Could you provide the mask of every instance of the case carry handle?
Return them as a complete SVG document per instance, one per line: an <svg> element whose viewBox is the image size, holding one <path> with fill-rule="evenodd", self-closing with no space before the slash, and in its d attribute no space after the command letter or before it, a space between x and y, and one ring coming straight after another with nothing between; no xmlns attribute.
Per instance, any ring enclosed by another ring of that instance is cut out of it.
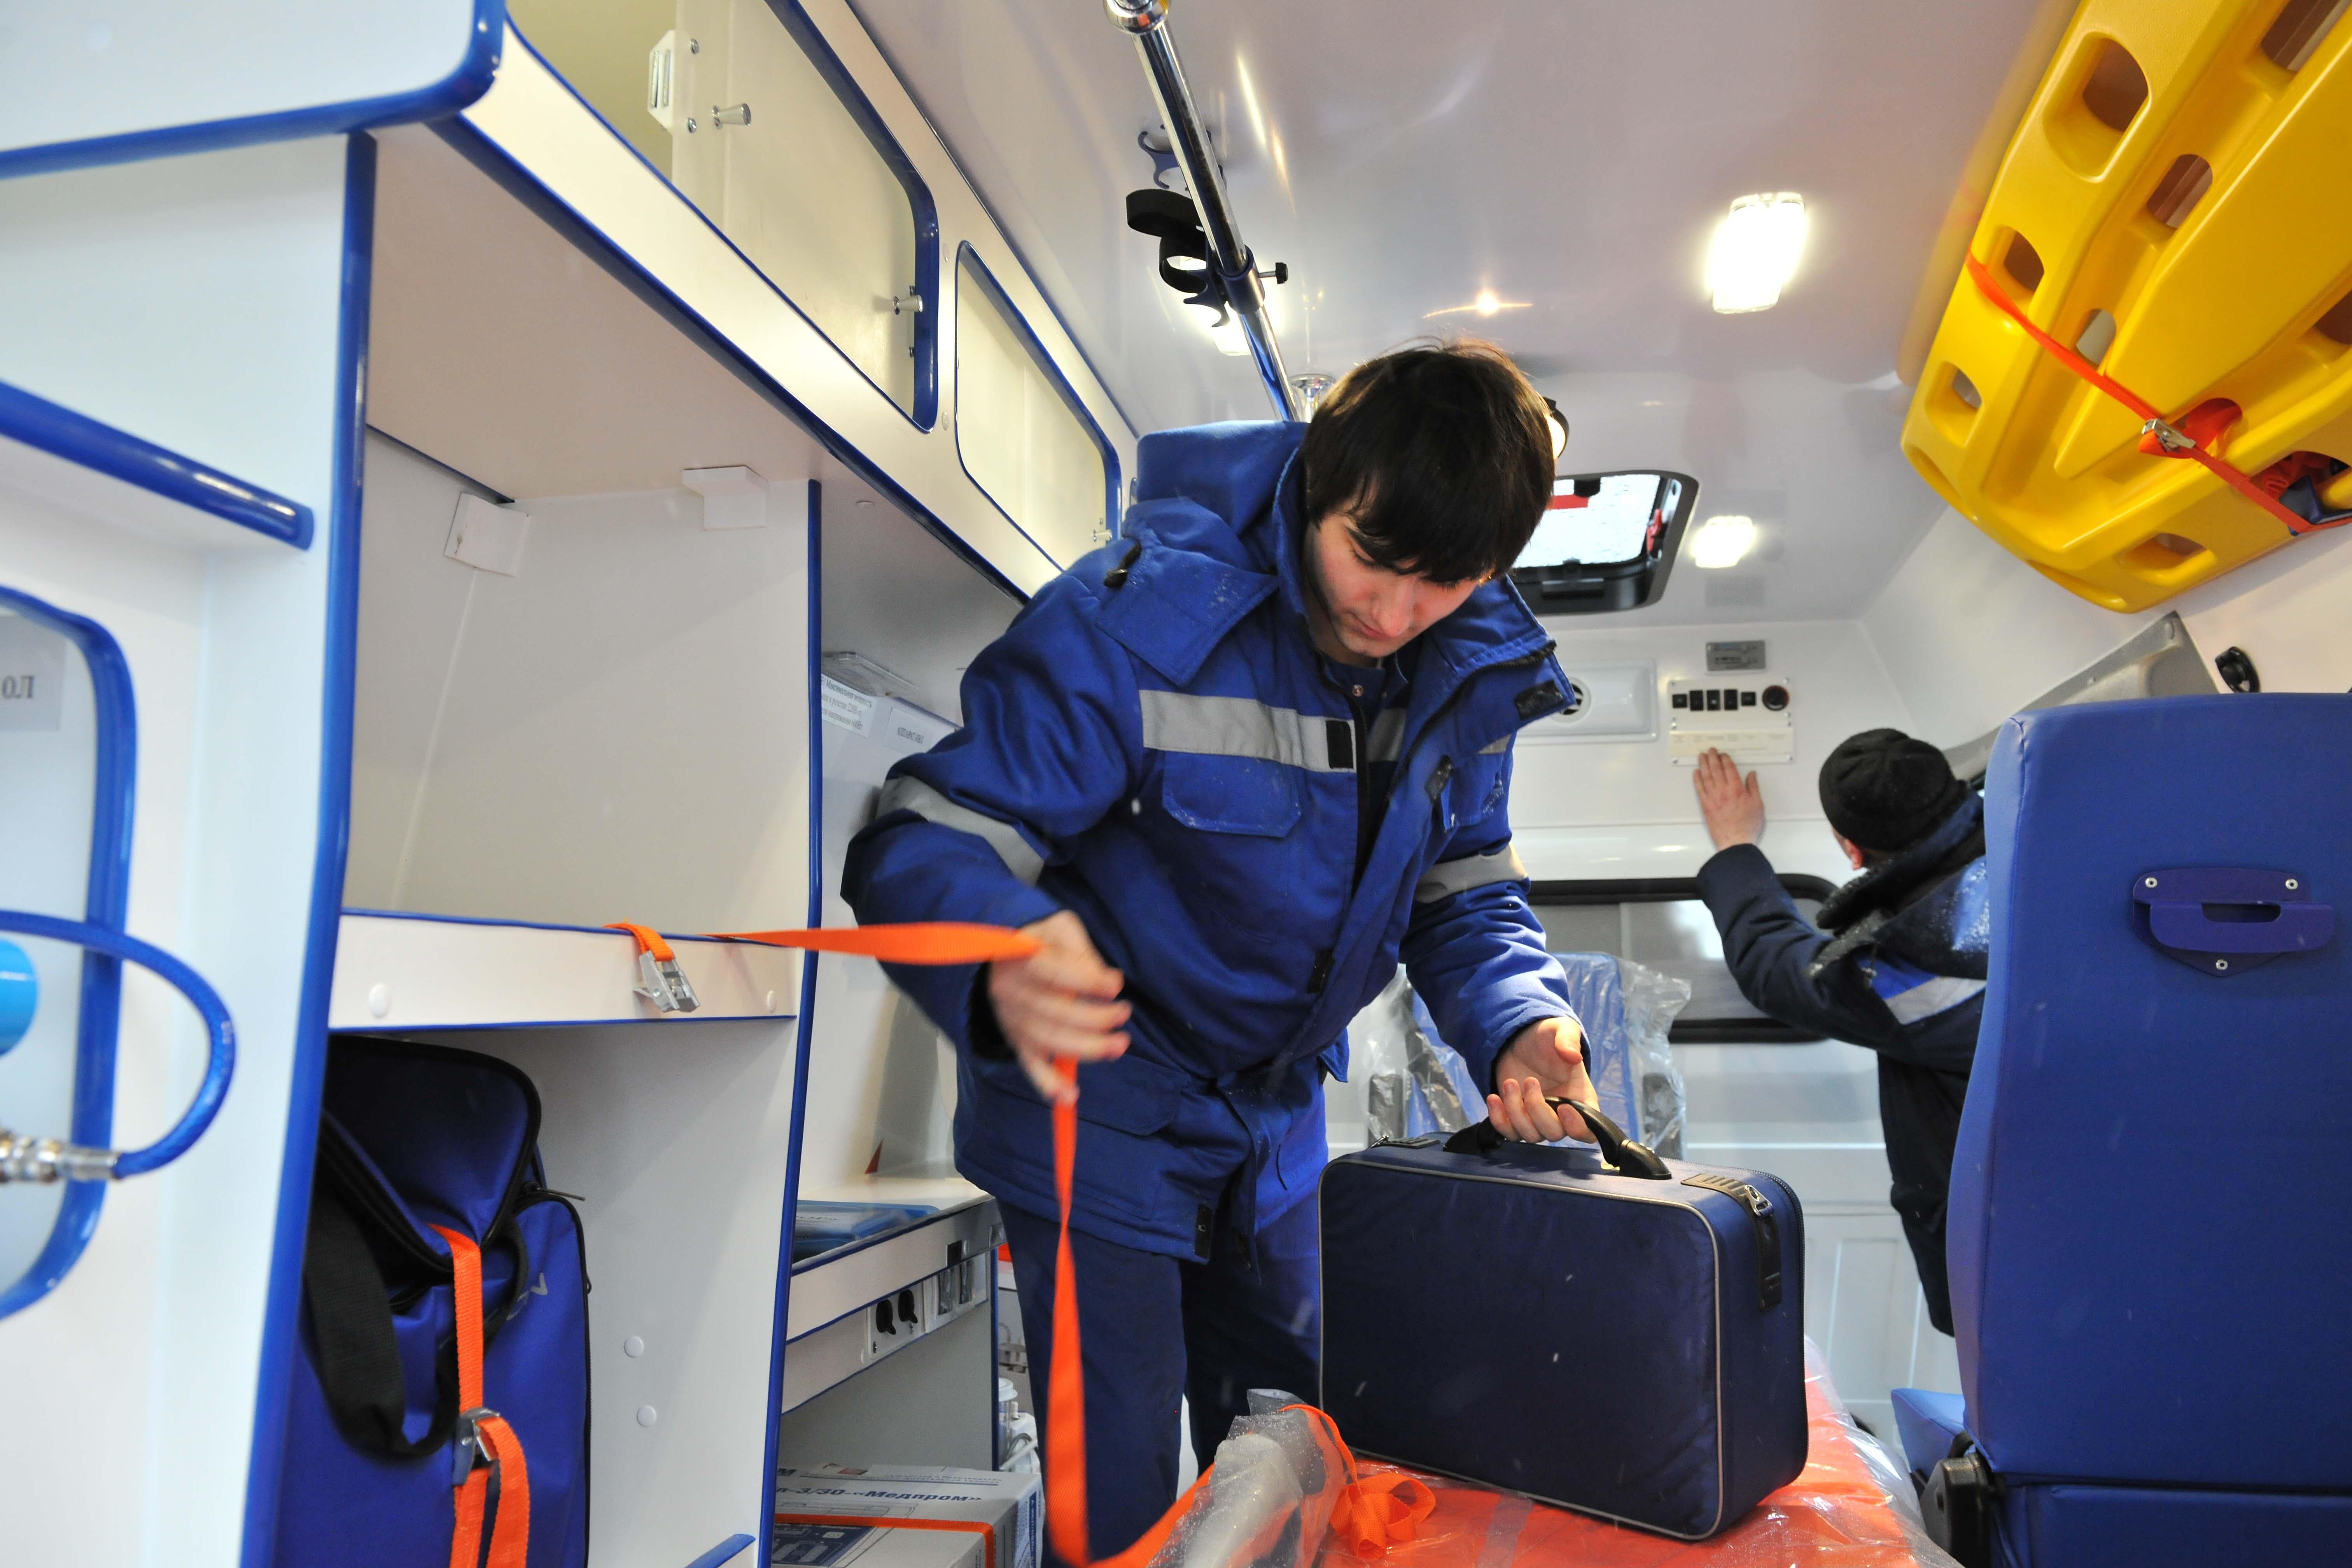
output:
<svg viewBox="0 0 2352 1568"><path fill-rule="evenodd" d="M1575 1110L1593 1135L1601 1157L1621 1175L1648 1180L1671 1180L1671 1173L1664 1160L1647 1146L1629 1137L1622 1128L1592 1104L1570 1100L1549 1100L1548 1103ZM1490 1155L1510 1141L1488 1119L1454 1134L1443 1146L1448 1152Z"/></svg>

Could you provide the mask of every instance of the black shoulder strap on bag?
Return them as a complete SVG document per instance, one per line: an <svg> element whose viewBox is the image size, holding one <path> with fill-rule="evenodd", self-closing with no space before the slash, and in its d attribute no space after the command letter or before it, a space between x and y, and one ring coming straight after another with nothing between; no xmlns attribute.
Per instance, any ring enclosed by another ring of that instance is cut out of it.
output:
<svg viewBox="0 0 2352 1568"><path fill-rule="evenodd" d="M355 1219L325 1182L313 1190L303 1272L303 1292L310 1321L318 1376L337 1427L356 1445L388 1457L409 1459L433 1452L446 1446L457 1413L449 1354L436 1356L436 1394L431 1424L423 1437L413 1442L404 1436L406 1394L390 1303L383 1275Z"/></svg>

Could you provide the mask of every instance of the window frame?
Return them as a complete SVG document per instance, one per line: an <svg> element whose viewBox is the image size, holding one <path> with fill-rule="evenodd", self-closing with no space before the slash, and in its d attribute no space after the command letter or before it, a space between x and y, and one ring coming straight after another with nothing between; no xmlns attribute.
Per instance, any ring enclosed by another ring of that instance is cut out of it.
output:
<svg viewBox="0 0 2352 1568"><path fill-rule="evenodd" d="M989 300L1013 329L1014 334L1042 370L1050 384L1093 440L1104 461L1104 543L1119 537L1122 475L1117 451L1061 368L970 241L961 241L956 250L956 272L960 280L967 261ZM974 488L1011 525L1060 569L1066 570L1076 560L1064 561L1026 529L971 470L962 448L961 425L961 354L956 355L955 407L949 417L960 468ZM960 326L962 301L959 281L957 309Z"/></svg>
<svg viewBox="0 0 2352 1568"><path fill-rule="evenodd" d="M1700 486L1693 476L1672 469L1638 468L1593 473L1557 475L1555 482L1587 479L1599 480L1633 475L1654 475L1662 486L1669 479L1681 484L1676 508L1646 551L1625 561L1595 563L1575 563L1512 568L1511 579L1538 616L1603 614L1633 609L1654 603L1664 595L1687 522L1696 510Z"/></svg>

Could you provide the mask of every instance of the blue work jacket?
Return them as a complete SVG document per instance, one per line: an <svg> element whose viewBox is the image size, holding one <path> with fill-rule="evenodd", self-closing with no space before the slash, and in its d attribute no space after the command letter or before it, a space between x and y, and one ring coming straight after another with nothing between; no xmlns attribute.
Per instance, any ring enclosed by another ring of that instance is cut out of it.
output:
<svg viewBox="0 0 2352 1568"><path fill-rule="evenodd" d="M1531 909L1505 808L1516 731L1562 706L1567 684L1541 627L1507 579L1490 582L1402 653L1382 710L1366 725L1310 639L1301 584L1300 425L1234 423L1156 434L1139 443L1136 499L1116 540L1050 582L966 672L963 727L928 752L899 762L846 859L845 895L863 922L961 919L1019 927L1069 909L1128 983L1129 1051L1079 1071L1080 1140L1074 1226L1104 1238L1168 1255L1207 1258L1220 1223L1244 1240L1313 1190L1327 1153L1320 1078L1346 1073L1346 1026L1404 963L1445 1033L1483 1081L1511 1036L1538 1019L1573 1015ZM965 1176L1017 1208L1056 1213L1048 1113L1002 1039L975 967L889 971L959 1048L956 1162ZM1366 792L1381 818L1359 879L1359 819Z"/></svg>

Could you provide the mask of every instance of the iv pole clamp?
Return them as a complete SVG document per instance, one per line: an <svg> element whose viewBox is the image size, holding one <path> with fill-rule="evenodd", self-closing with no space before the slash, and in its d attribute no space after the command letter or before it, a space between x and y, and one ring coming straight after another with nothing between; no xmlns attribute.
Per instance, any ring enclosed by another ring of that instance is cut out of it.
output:
<svg viewBox="0 0 2352 1568"><path fill-rule="evenodd" d="M118 931L91 923L16 910L0 910L0 931L68 942L147 968L179 990L202 1017L209 1050L205 1073L191 1105L171 1130L146 1148L127 1152L81 1146L55 1139L23 1135L0 1126L0 1184L119 1180L150 1173L175 1160L197 1141L209 1126L227 1092L235 1064L235 1028L218 993L194 971L172 954Z"/></svg>
<svg viewBox="0 0 2352 1568"><path fill-rule="evenodd" d="M1268 316L1263 283L1248 248L1242 241L1219 169L1166 23L1168 0L1104 0L1111 24L1132 37L1171 142L1171 150L1198 212L1207 251L1208 269L1239 320L1267 394L1283 419L1299 423L1302 414Z"/></svg>

